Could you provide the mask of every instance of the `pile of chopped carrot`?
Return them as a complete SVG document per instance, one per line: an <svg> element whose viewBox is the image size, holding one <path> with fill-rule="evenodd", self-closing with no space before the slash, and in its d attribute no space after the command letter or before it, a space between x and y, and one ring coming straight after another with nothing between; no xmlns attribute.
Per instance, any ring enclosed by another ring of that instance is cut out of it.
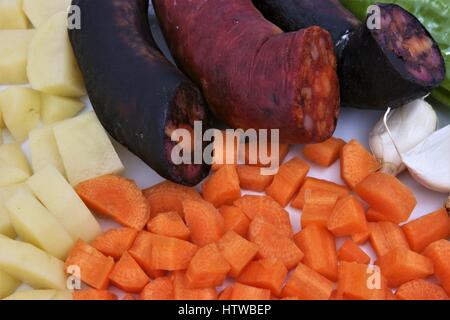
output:
<svg viewBox="0 0 450 320"><path fill-rule="evenodd" d="M202 185L201 192L166 181L141 191L134 182L117 176L105 176L81 183L75 190L91 209L118 222L122 227L106 231L89 244L78 240L65 262L65 268L75 265L80 268L81 281L91 288L74 292L73 297L78 300L117 300L117 296L108 290L110 284L126 293L122 300L233 300L306 299L323 300L362 299L367 300L450 299L450 219L446 210L442 208L415 220L408 221L417 201L410 189L393 176L378 172L379 164L359 142L332 138L325 142L304 147L303 154L307 161L322 166L330 166L340 158L341 176L346 185L307 176L311 165L297 156L282 164L277 174L270 176L261 175L260 165L215 165L211 175ZM285 206L289 205L302 211L298 218L302 229L295 234ZM361 244L373 248L377 258L373 261ZM243 195L241 190L262 192L266 195ZM289 147L283 145L279 155L284 159ZM438 281L429 281L432 275Z"/></svg>

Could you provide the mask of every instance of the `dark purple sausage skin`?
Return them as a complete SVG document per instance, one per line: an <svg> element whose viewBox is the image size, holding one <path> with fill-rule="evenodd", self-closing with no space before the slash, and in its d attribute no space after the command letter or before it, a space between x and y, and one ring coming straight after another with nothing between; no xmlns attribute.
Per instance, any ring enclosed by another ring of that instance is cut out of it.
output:
<svg viewBox="0 0 450 320"><path fill-rule="evenodd" d="M295 31L312 25L316 25L326 29L331 33L336 47L338 66L338 71L341 88L341 100L343 105L360 108L381 109L398 107L410 101L427 95L442 82L445 76L445 66L443 58L436 43L428 32L418 20L408 12L397 5L389 4L379 4L381 16L381 29L369 30L366 24L359 21L336 0L254 0L254 4L261 10L265 17L279 26L286 31Z"/></svg>
<svg viewBox="0 0 450 320"><path fill-rule="evenodd" d="M201 181L209 173L209 166L205 164L189 164L175 165L171 160L171 150L176 143L171 141L170 134L174 129L180 128L191 129L195 121L203 121L204 129L208 128L206 105L198 88L160 53L151 35L147 17L149 0L74 0L73 4L81 7L81 30L69 30L70 39L87 87L88 94L96 113L102 124L113 138L125 146L165 178L178 183L192 186Z"/></svg>
<svg viewBox="0 0 450 320"><path fill-rule="evenodd" d="M339 86L336 71L336 62L330 35L323 29L314 27L291 33L286 33L265 19L252 4L251 0L154 0L154 7L171 51L179 67L189 75L203 90L204 95L215 115L231 127L247 129L280 129L280 139L282 143L306 143L323 141L329 138L334 132L339 111Z"/></svg>

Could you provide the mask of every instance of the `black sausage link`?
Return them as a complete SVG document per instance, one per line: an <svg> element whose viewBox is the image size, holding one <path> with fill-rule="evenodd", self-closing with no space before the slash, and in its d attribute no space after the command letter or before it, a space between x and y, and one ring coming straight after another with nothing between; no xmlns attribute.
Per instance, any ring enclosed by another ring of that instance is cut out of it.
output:
<svg viewBox="0 0 450 320"><path fill-rule="evenodd" d="M150 31L147 15L149 0L74 0L73 4L81 8L81 29L69 30L70 39L87 87L88 94L99 120L112 137L140 158L164 178L184 185L195 185L207 175L210 167L205 164L187 164L175 165L171 159L171 152L176 142L172 142L170 136L173 130L179 128L192 129L195 121L203 121L204 130L208 127L206 105L198 88L172 64L164 57L157 47Z"/></svg>

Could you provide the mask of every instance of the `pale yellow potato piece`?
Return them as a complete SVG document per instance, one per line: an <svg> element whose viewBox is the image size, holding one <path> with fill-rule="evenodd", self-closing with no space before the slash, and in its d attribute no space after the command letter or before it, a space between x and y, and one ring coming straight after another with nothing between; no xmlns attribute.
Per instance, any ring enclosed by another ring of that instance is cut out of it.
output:
<svg viewBox="0 0 450 320"><path fill-rule="evenodd" d="M22 0L0 0L0 29L27 29L29 25L28 20L25 14L22 9Z"/></svg>
<svg viewBox="0 0 450 320"><path fill-rule="evenodd" d="M20 189L28 189L27 185L23 184L17 184L6 187L0 188L0 233L6 236L14 239L17 235L12 224L10 220L8 211L4 204L7 201Z"/></svg>
<svg viewBox="0 0 450 320"><path fill-rule="evenodd" d="M72 292L68 291L63 291L57 290L55 295L53 296L52 300L73 300Z"/></svg>
<svg viewBox="0 0 450 320"><path fill-rule="evenodd" d="M71 118L78 114L85 106L83 102L78 99L42 94L41 99L41 117L44 124L52 124L66 119Z"/></svg>
<svg viewBox="0 0 450 320"><path fill-rule="evenodd" d="M39 92L36 91L29 88L19 87L10 87L0 92L0 104L5 124L17 142L22 142L28 138L28 133L38 125L40 116L41 98Z"/></svg>
<svg viewBox="0 0 450 320"><path fill-rule="evenodd" d="M45 290L29 290L17 291L14 293L3 299L4 300L53 300L56 294L57 290L52 289L49 289Z"/></svg>
<svg viewBox="0 0 450 320"><path fill-rule="evenodd" d="M65 179L56 168L52 166L48 167L36 173L28 179L27 184L35 195L48 210L52 213L71 235L74 240L81 239L89 243L102 232L100 225L69 183Z"/></svg>
<svg viewBox="0 0 450 320"><path fill-rule="evenodd" d="M21 283L20 281L12 277L4 271L0 270L0 299L4 299L3 298L8 296L14 292L19 286Z"/></svg>
<svg viewBox="0 0 450 320"><path fill-rule="evenodd" d="M24 241L28 242L43 250L61 260L65 260L70 250L74 246L74 241L71 236L58 221L55 216L46 209L34 196L30 191L24 190L19 190L14 196L5 203L6 208L8 209L10 220L19 237Z"/></svg>
<svg viewBox="0 0 450 320"><path fill-rule="evenodd" d="M32 87L33 88L48 94L70 97L80 97L86 94L83 80L72 48L69 40L67 26L67 12L62 11L54 15L42 25L37 30L36 34L33 38L29 48L27 71L28 78Z"/></svg>
<svg viewBox="0 0 450 320"><path fill-rule="evenodd" d="M93 112L89 112L76 117L59 123L54 126L54 132L60 154L63 161L67 177L70 183L75 186L84 181L103 175L120 173L124 167L113 146L106 132Z"/></svg>
<svg viewBox="0 0 450 320"><path fill-rule="evenodd" d="M23 84L28 83L27 73L26 69L27 67L28 49L35 31L31 29L25 29L23 30L0 30L0 84Z"/></svg>
<svg viewBox="0 0 450 320"><path fill-rule="evenodd" d="M6 272L15 278L31 286L36 289L51 289L66 290L66 280L64 270L64 262L52 256L40 249L30 244L8 238L0 234L0 269Z"/></svg>
<svg viewBox="0 0 450 320"><path fill-rule="evenodd" d="M31 175L32 172L27 159L21 148L21 146L17 143L11 143L5 144L0 146L0 159L13 166L14 166Z"/></svg>
<svg viewBox="0 0 450 320"><path fill-rule="evenodd" d="M0 159L0 187L8 186L26 181L29 176L29 174L28 174L22 170L9 164L3 160Z"/></svg>
<svg viewBox="0 0 450 320"><path fill-rule="evenodd" d="M71 3L71 0L23 0L23 10L35 28L37 28L40 26L52 16L57 13L61 11L67 11L67 10Z"/></svg>
<svg viewBox="0 0 450 320"><path fill-rule="evenodd" d="M50 165L53 165L61 174L65 175L65 172L61 157L57 146L52 127L51 126L47 126L31 131L29 135L29 145L30 149L33 172L37 172L45 168Z"/></svg>

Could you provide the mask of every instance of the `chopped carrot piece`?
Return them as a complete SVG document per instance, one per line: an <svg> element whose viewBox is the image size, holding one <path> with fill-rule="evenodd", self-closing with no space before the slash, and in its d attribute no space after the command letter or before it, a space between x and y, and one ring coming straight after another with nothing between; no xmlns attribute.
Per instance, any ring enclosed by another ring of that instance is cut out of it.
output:
<svg viewBox="0 0 450 320"><path fill-rule="evenodd" d="M302 209L304 205L306 197L310 197L313 191L326 191L331 193L335 193L338 197L340 199L350 194L350 190L345 186L334 183L330 181L309 177L306 177L304 182L298 194L294 199L291 204L292 207Z"/></svg>
<svg viewBox="0 0 450 320"><path fill-rule="evenodd" d="M337 295L342 297L343 299L358 300L384 300L386 297L386 293L387 289L385 280L376 270L368 265L344 261L340 263L338 270L338 276Z"/></svg>
<svg viewBox="0 0 450 320"><path fill-rule="evenodd" d="M434 273L433 263L431 259L403 247L397 247L381 257L375 262L380 268L383 276L387 279L389 287L396 287L406 282L417 279L424 278Z"/></svg>
<svg viewBox="0 0 450 320"><path fill-rule="evenodd" d="M175 211L182 217L184 217L182 202L187 199L201 200L201 196L195 189L195 188L183 186L169 181L164 181L143 191L144 196L147 200L151 214L150 217L155 217L158 213Z"/></svg>
<svg viewBox="0 0 450 320"><path fill-rule="evenodd" d="M346 143L341 139L332 137L324 142L313 144L305 145L303 152L304 157L312 162L317 164L321 166L328 167L332 165L339 157L342 149Z"/></svg>
<svg viewBox="0 0 450 320"><path fill-rule="evenodd" d="M236 169L234 165L226 165L211 175L202 185L202 194L205 200L211 203L216 207L219 207L223 205L232 204L234 200L240 197L241 193L239 182L239 178L237 174Z"/></svg>
<svg viewBox="0 0 450 320"><path fill-rule="evenodd" d="M184 215L188 228L190 229L192 242L201 247L219 240L224 233L224 219L217 209L211 204L205 201L189 200L188 198L183 204Z"/></svg>
<svg viewBox="0 0 450 320"><path fill-rule="evenodd" d="M381 212L370 207L367 211L366 214L366 218L368 222L376 222L385 221L389 221L389 219L385 218L385 216Z"/></svg>
<svg viewBox="0 0 450 320"><path fill-rule="evenodd" d="M412 221L402 226L402 229L412 250L419 252L423 251L428 245L435 241L442 239L446 239L449 235L449 217L444 207L434 212Z"/></svg>
<svg viewBox="0 0 450 320"><path fill-rule="evenodd" d="M334 209L331 214L327 224L327 228L337 237L346 236L350 236L357 233L363 232L367 230L367 222L365 216L365 211L363 206L354 196L350 195L342 199L337 202Z"/></svg>
<svg viewBox="0 0 450 320"><path fill-rule="evenodd" d="M122 256L120 260L117 262L109 276L111 283L122 290L129 293L138 293L146 286L149 281L148 277L139 265L127 251Z"/></svg>
<svg viewBox="0 0 450 320"><path fill-rule="evenodd" d="M109 282L109 275L114 266L114 258L104 256L103 254L93 247L81 240L78 240L75 244L65 262L65 270L67 271L70 266L78 266L80 270L81 280L95 289L107 289Z"/></svg>
<svg viewBox="0 0 450 320"><path fill-rule="evenodd" d="M149 209L145 198L135 182L119 176L111 175L107 175L82 182L75 189L78 194L86 204L89 207L98 213L113 219L122 225L140 230L144 227L149 219Z"/></svg>
<svg viewBox="0 0 450 320"><path fill-rule="evenodd" d="M145 286L140 295L140 300L174 300L174 296L173 279L169 275L164 277L159 277L153 280Z"/></svg>
<svg viewBox="0 0 450 320"><path fill-rule="evenodd" d="M412 191L395 177L381 172L377 172L370 175L356 186L355 190L360 197L376 210L382 212L384 217L395 223L400 223L407 220L412 212L416 204L416 200Z"/></svg>
<svg viewBox="0 0 450 320"><path fill-rule="evenodd" d="M92 300L90 301L97 300L117 300L118 298L115 294L107 290L86 289L84 290L76 291L72 293L73 300Z"/></svg>
<svg viewBox="0 0 450 320"><path fill-rule="evenodd" d="M353 234L351 235L352 241L359 245L366 243L369 239L370 238L371 230L369 227L369 224L366 224L366 230L362 232Z"/></svg>
<svg viewBox="0 0 450 320"><path fill-rule="evenodd" d="M340 158L341 176L348 186L353 189L368 176L380 169L381 165L373 155L368 151L356 140L352 140L342 148Z"/></svg>
<svg viewBox="0 0 450 320"><path fill-rule="evenodd" d="M252 148L248 142L245 146L245 164L250 165L252 165L260 167L269 167L271 163L263 163L262 159L260 158L259 151L259 145L256 146L258 147L254 150L258 153L256 154L254 153ZM280 165L282 163L289 152L290 146L287 144L279 144L279 150L278 155ZM272 157L272 149L268 147L267 153L267 157L270 158ZM256 162L254 161L256 158Z"/></svg>
<svg viewBox="0 0 450 320"><path fill-rule="evenodd" d="M303 254L293 241L281 232L273 225L269 223L263 218L261 216L257 216L250 224L249 228L248 237L249 240L257 245L259 249L258 252L258 257L263 259L266 258L276 258L283 262L287 269L289 270L295 267L300 262L303 257Z"/></svg>
<svg viewBox="0 0 450 320"><path fill-rule="evenodd" d="M223 167L223 166L237 164L239 157L239 153L242 152L244 146L240 142L235 136L232 141L228 141L226 131L222 131L222 137L225 139L215 139L213 146L213 156L211 168L212 172L217 171Z"/></svg>
<svg viewBox="0 0 450 320"><path fill-rule="evenodd" d="M450 257L450 241L442 239L432 243L424 250L423 254L432 260L434 265L435 275L439 282L450 296L450 263L449 265Z"/></svg>
<svg viewBox="0 0 450 320"><path fill-rule="evenodd" d="M231 297L231 300L270 300L270 290L266 289L258 288L246 285L240 283L236 283L233 289Z"/></svg>
<svg viewBox="0 0 450 320"><path fill-rule="evenodd" d="M303 300L327 300L331 295L335 284L314 270L305 265L300 263L290 277L287 282L281 295L285 297L293 296Z"/></svg>
<svg viewBox="0 0 450 320"><path fill-rule="evenodd" d="M294 241L304 254L303 263L332 281L337 280L337 269L338 261L334 236L325 228L315 224L312 224L303 229L294 236Z"/></svg>
<svg viewBox="0 0 450 320"><path fill-rule="evenodd" d="M150 232L164 236L177 238L183 240L188 240L190 237L190 231L178 213L174 211L169 212L159 213L147 223L147 228Z"/></svg>
<svg viewBox="0 0 450 320"><path fill-rule="evenodd" d="M124 228L111 229L102 234L95 238L91 244L92 246L105 255L113 257L115 260L119 260L123 253L130 249L133 244L136 237L138 233L138 230L130 228L122 227Z"/></svg>
<svg viewBox="0 0 450 320"><path fill-rule="evenodd" d="M405 236L401 228L397 225L391 222L386 222L382 221L377 223L369 223L370 235L370 241L373 248L378 258L383 256L393 249L400 247L404 248L409 249L409 246Z"/></svg>
<svg viewBox="0 0 450 320"><path fill-rule="evenodd" d="M228 231L218 242L218 247L222 255L229 264L231 268L229 273L232 277L236 278L248 264L256 255L258 252L258 246L250 242L233 231Z"/></svg>
<svg viewBox="0 0 450 320"><path fill-rule="evenodd" d="M279 203L284 208L290 201L294 195L299 189L305 178L309 170L309 165L304 161L296 157L281 165L278 172L274 177L272 182L266 189L266 193Z"/></svg>
<svg viewBox="0 0 450 320"><path fill-rule="evenodd" d="M224 219L224 228L225 232L229 231L233 231L244 237L247 235L248 228L250 223L250 220L244 213L241 209L235 206L223 206L218 210L222 215Z"/></svg>
<svg viewBox="0 0 450 320"><path fill-rule="evenodd" d="M195 254L198 248L197 246L189 242L175 238L168 237L154 234L144 231L140 231L132 247L129 251L131 255L148 275L151 271L158 270L165 270L170 271L179 270L183 270L187 268L191 259Z"/></svg>
<svg viewBox="0 0 450 320"><path fill-rule="evenodd" d="M446 293L443 288L438 285L432 283L422 279L417 279L405 283L401 285L398 289L396 293L396 297L400 300L447 300L450 298Z"/></svg>
<svg viewBox="0 0 450 320"><path fill-rule="evenodd" d="M124 295L121 300L136 300L136 298L131 294L128 293Z"/></svg>
<svg viewBox="0 0 450 320"><path fill-rule="evenodd" d="M234 287L231 285L227 287L219 294L218 300L231 300L233 289Z"/></svg>
<svg viewBox="0 0 450 320"><path fill-rule="evenodd" d="M258 192L262 192L272 183L274 175L265 175L261 174L261 168L255 166L245 165L238 165L236 168L240 183L240 188L248 190Z"/></svg>
<svg viewBox="0 0 450 320"><path fill-rule="evenodd" d="M216 243L212 243L203 247L198 250L192 259L186 272L186 283L188 288L196 289L214 287L222 285L230 269L230 265L221 254Z"/></svg>
<svg viewBox="0 0 450 320"><path fill-rule="evenodd" d="M237 280L239 282L247 285L265 289L269 289L273 295L278 296L280 295L284 281L287 275L288 271L282 262L274 258L269 258L251 262L247 267L246 267Z"/></svg>
<svg viewBox="0 0 450 320"><path fill-rule="evenodd" d="M326 227L330 216L338 200L338 195L327 191L318 190L311 192L310 196L307 197L304 205L302 210L301 219L301 225L303 229L310 224L315 223L320 225Z"/></svg>
<svg viewBox="0 0 450 320"><path fill-rule="evenodd" d="M331 294L329 298L329 300L344 300L344 298L342 294L338 293L337 289L336 291L335 289Z"/></svg>
<svg viewBox="0 0 450 320"><path fill-rule="evenodd" d="M174 275L174 296L175 300L217 300L217 293L215 288L211 288L193 289L188 288L186 284L187 283L185 273L180 271L176 271Z"/></svg>
<svg viewBox="0 0 450 320"><path fill-rule="evenodd" d="M289 213L274 200L268 196L244 195L244 196L235 201L234 205L241 209L247 216L250 220L254 219L257 214L262 218L268 223L272 224L279 229L282 233L288 237L291 237L293 234Z"/></svg>
<svg viewBox="0 0 450 320"><path fill-rule="evenodd" d="M362 264L368 264L370 261L370 257L356 244L351 240L346 240L343 244L338 251L337 256L338 254L338 259L342 261L352 262L356 262Z"/></svg>

